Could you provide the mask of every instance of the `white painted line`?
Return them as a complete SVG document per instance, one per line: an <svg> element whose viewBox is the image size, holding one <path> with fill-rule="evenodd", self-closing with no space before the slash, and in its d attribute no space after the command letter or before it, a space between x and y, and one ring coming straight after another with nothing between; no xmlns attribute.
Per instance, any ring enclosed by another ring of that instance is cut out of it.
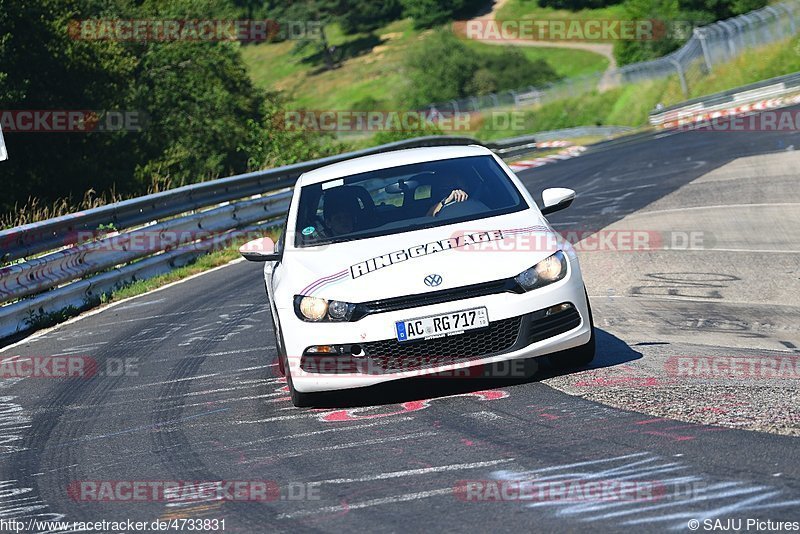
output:
<svg viewBox="0 0 800 534"><path fill-rule="evenodd" d="M312 449L304 449L293 452L278 454L274 458L288 458L304 456L310 453L314 453L332 451L336 451L342 449L382 444L424 437L428 437L438 435L438 433L430 431L428 432L421 432L412 434L382 438L378 438L323 447ZM254 459L243 462L243 464L259 463L263 459Z"/></svg>
<svg viewBox="0 0 800 534"><path fill-rule="evenodd" d="M292 420L312 418L316 418L322 416L335 412L337 410L331 410L326 412L305 412L298 414L287 416L279 416L255 420L247 420L235 421L232 423L238 425L245 424L257 424L277 421Z"/></svg>
<svg viewBox="0 0 800 534"><path fill-rule="evenodd" d="M733 304L762 305L772 307L779 307L796 308L798 305L791 304L771 303L735 300L726 299L722 302L717 299L705 299L701 297L662 296L641 296L619 295L590 295L590 298L599 300L606 299L623 299L646 300L674 300L688 302L723 304Z"/></svg>
<svg viewBox="0 0 800 534"><path fill-rule="evenodd" d="M246 304L224 305L213 308L201 308L180 312L156 315L152 315L103 323L96 325L99 327L104 327L148 320L154 320L165 319L180 316L208 313L213 313L226 308L237 308L261 306L261 303ZM265 312L267 309L258 309L249 316Z"/></svg>
<svg viewBox="0 0 800 534"><path fill-rule="evenodd" d="M466 414L471 417L478 419L487 420L495 420L502 419L501 416L495 413L487 411L480 411L478 412L474 412Z"/></svg>
<svg viewBox="0 0 800 534"><path fill-rule="evenodd" d="M376 499L343 505L330 506L321 508L314 510L307 510L284 514L279 514L276 519L290 519L300 517L304 517L321 514L327 514L360 509L387 504L391 504L423 499L436 496L452 494L454 490L453 487L394 496Z"/></svg>
<svg viewBox="0 0 800 534"><path fill-rule="evenodd" d="M514 458L503 459L488 461L447 465L434 467L400 471L388 472L356 478L349 478L331 479L313 482L324 484L343 484L390 479L424 474L466 470L493 466L514 461Z"/></svg>
<svg viewBox="0 0 800 534"><path fill-rule="evenodd" d="M337 432L343 432L353 430L358 430L400 422L405 422L413 420L413 417L403 417L399 418L383 419L374 422L362 424L339 427L335 427L323 430L312 431L281 436L274 436L253 441L237 444L241 446L255 445L275 441L287 439L294 439L325 434Z"/></svg>
<svg viewBox="0 0 800 534"><path fill-rule="evenodd" d="M217 376L220 373L211 373L213 374L199 375L166 381L143 384L127 387L121 388L117 388L113 391L123 391L143 389L149 388L153 386L165 385L170 384L177 382L181 382L195 380Z"/></svg>
<svg viewBox="0 0 800 534"><path fill-rule="evenodd" d="M775 207L784 206L789 207L796 206L800 206L800 203L793 202L789 203L764 203L742 204L714 205L675 208L658 210L644 211L640 211L629 214L627 218L643 216L652 214L667 213L714 209L724 209L733 208L737 209L751 207Z"/></svg>
<svg viewBox="0 0 800 534"><path fill-rule="evenodd" d="M164 299L159 299L154 301L138 303L132 303L119 308L119 310L127 310L151 305L161 303L166 301L165 297Z"/></svg>

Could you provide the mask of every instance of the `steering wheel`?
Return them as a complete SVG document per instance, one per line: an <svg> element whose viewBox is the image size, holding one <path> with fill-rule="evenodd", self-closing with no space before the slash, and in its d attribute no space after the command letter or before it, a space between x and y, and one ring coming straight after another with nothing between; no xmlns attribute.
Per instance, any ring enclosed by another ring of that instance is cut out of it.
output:
<svg viewBox="0 0 800 534"><path fill-rule="evenodd" d="M437 216L448 210L448 214L452 214L458 211L466 211L466 213L472 213L477 212L486 207L482 202L469 198L461 202L453 201L443 206L437 214ZM459 210L450 210L454 206L459 207Z"/></svg>

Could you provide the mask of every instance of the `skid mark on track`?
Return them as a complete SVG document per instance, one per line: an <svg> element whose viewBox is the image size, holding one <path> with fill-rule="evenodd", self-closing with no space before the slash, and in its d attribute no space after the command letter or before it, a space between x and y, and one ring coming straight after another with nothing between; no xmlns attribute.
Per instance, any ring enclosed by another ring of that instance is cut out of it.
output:
<svg viewBox="0 0 800 534"><path fill-rule="evenodd" d="M599 405L576 407L568 403L561 403L556 405L546 406L534 406L537 416L547 421L550 426L559 427L574 427L578 428L588 426L601 427L607 431L654 436L676 442L690 441L709 433L726 432L727 428L693 424L688 424L668 419L642 415L632 420L627 418L620 418L620 412L616 409Z"/></svg>
<svg viewBox="0 0 800 534"><path fill-rule="evenodd" d="M363 414L363 412L368 412L375 411L375 407L355 408L335 411L321 415L320 420L324 422L338 422L360 420L386 417L419 411L428 408L432 402L443 399L450 399L458 397L473 397L483 401L489 401L507 398L511 395L506 390L486 390L463 394L416 401L405 402L400 404L398 409L392 412L372 413Z"/></svg>
<svg viewBox="0 0 800 534"><path fill-rule="evenodd" d="M31 520L52 521L59 521L65 518L64 514L44 512L50 508L31 487L22 487L18 480L0 480L0 520L14 520L26 523ZM1 396L0 401L0 456L10 455L13 460L13 454L29 450L29 448L16 444L24 440L24 432L31 428L32 420L24 412L22 406L13 402L16 398L12 396ZM12 379L1 383L5 385L16 383L21 380Z"/></svg>
<svg viewBox="0 0 800 534"><path fill-rule="evenodd" d="M166 420L155 423L118 431L111 433L74 439L74 440L65 441L56 446L47 448L56 448L70 446L76 443L80 443L94 441L113 437L126 434L139 432L145 430L156 430L166 426L174 425L228 410L228 408L221 408L206 412L183 417L175 420Z"/></svg>
<svg viewBox="0 0 800 534"><path fill-rule="evenodd" d="M30 428L32 423L30 417L23 413L22 406L14 402L17 397L9 396L0 396L0 455L4 455L22 451L27 449L18 445L17 442L23 441L23 433Z"/></svg>
<svg viewBox="0 0 800 534"><path fill-rule="evenodd" d="M334 410L313 410L282 416L275 416L253 420L242 420L234 421L233 424L258 424L279 421L286 421L316 418L325 423L333 423L359 421L397 416L416 412L428 408L432 402L459 397L472 397L482 401L489 401L507 398L510 394L504 390L486 390L450 396L406 402L388 407L391 411L380 411L387 409L387 406L373 406ZM275 401L290 401L289 396Z"/></svg>
<svg viewBox="0 0 800 534"><path fill-rule="evenodd" d="M384 438L377 438L314 448L305 448L300 451L282 453L266 458L245 459L243 456L238 463L254 467L264 463L272 463L276 460L289 458L306 456L314 453L338 451L338 450L354 448L377 445L434 436L439 435L435 432L419 432L397 436L392 436Z"/></svg>
<svg viewBox="0 0 800 534"><path fill-rule="evenodd" d="M493 479L518 483L542 484L562 481L619 481L649 483L656 481L665 487L694 489L688 494L644 501L591 499L580 502L552 499L529 502L524 506L537 509L546 508L554 509L556 516L585 522L612 521L624 526L659 524L672 530L684 530L688 519L703 520L753 512L778 508L790 509L800 505L800 500L780 500L782 492L772 487L735 480L714 481L704 474L695 472L690 466L677 462L667 461L649 452L558 465L527 471L497 471L491 474Z"/></svg>
<svg viewBox="0 0 800 534"><path fill-rule="evenodd" d="M507 458L495 460L478 462L447 465L408 470L381 473L355 478L344 478L315 481L321 484L344 484L384 480L410 476L423 475L433 473L449 472L467 470L491 466L514 461L514 458Z"/></svg>
<svg viewBox="0 0 800 534"><path fill-rule="evenodd" d="M393 496L352 503L324 507L314 510L305 510L289 513L279 514L276 519L291 519L316 515L346 512L376 506L406 502L439 496L452 494L455 490L451 487L433 490Z"/></svg>
<svg viewBox="0 0 800 534"><path fill-rule="evenodd" d="M341 432L356 431L373 427L389 425L399 422L407 422L415 419L412 417L408 416L390 420L378 420L373 422L347 426L341 426L319 430L291 434L272 436L239 444L243 446L260 445L266 443L282 440L291 440L308 437Z"/></svg>

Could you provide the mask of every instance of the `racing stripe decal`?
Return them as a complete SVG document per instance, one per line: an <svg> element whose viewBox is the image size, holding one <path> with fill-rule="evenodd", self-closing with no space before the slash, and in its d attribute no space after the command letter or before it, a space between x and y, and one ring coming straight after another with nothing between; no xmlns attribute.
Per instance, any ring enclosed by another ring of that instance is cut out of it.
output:
<svg viewBox="0 0 800 534"><path fill-rule="evenodd" d="M306 296L311 296L317 293L326 287L340 283L349 278L350 270L345 269L338 272L318 279L306 286L299 294ZM540 225L535 225L529 227L501 230L503 236L508 236L538 231L551 232L550 228Z"/></svg>
<svg viewBox="0 0 800 534"><path fill-rule="evenodd" d="M310 284L299 293L303 295L307 295L309 291L313 292L321 288L320 287L337 280L347 275L349 271L345 269L339 272L319 279L315 281Z"/></svg>

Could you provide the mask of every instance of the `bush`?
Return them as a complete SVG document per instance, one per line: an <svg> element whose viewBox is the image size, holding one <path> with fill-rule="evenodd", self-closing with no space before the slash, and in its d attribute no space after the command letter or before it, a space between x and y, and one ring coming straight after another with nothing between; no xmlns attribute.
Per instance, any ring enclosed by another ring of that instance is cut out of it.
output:
<svg viewBox="0 0 800 534"><path fill-rule="evenodd" d="M538 5L542 7L549 7L557 9L564 9L574 11L585 9L596 9L620 3L623 0L539 0Z"/></svg>
<svg viewBox="0 0 800 534"><path fill-rule="evenodd" d="M467 88L480 64L480 56L457 39L450 31L438 31L411 50L406 61L409 83L407 97L412 107L420 107L432 103L459 98L467 94Z"/></svg>
<svg viewBox="0 0 800 534"><path fill-rule="evenodd" d="M479 53L462 42L452 32L440 30L414 48L409 55L406 64L409 82L406 93L410 107L421 107L429 104L476 95L482 95L504 90L513 90L532 85L537 86L557 80L558 76L549 64L541 60L531 61L519 49L499 49L495 52Z"/></svg>
<svg viewBox="0 0 800 534"><path fill-rule="evenodd" d="M690 21L696 26L708 24L717 20L725 19L766 6L766 0L737 0L725 2L716 0L626 0L624 4L626 18L633 20L651 19L667 22L667 29L671 30L669 21ZM672 38L632 41L617 41L614 46L614 55L620 65L655 59L675 50L684 44L692 34L687 30L680 34L670 34Z"/></svg>
<svg viewBox="0 0 800 534"><path fill-rule="evenodd" d="M415 28L428 28L443 24L456 19L467 16L484 6L486 2L482 0L401 0L404 16L413 18Z"/></svg>

